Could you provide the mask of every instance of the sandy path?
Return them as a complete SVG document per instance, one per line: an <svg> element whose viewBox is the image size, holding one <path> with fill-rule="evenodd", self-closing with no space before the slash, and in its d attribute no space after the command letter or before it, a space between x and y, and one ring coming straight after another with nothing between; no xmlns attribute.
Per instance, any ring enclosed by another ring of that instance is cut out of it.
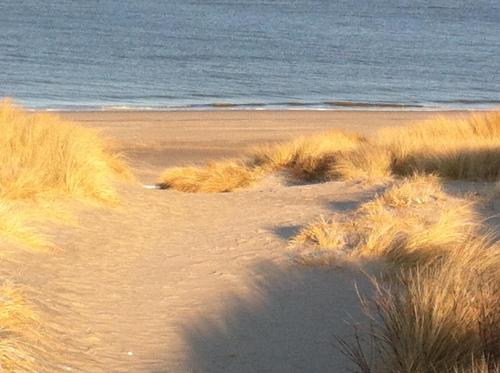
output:
<svg viewBox="0 0 500 373"><path fill-rule="evenodd" d="M30 285L45 296L43 303L50 307L51 322L60 327L63 340L68 345L61 352L67 366L74 371L105 372L265 372L342 371L346 359L333 348L334 335L345 335L349 330L342 320L359 314L353 288L354 276L347 272L301 268L288 265L286 238L300 225L335 208L344 208L368 192L334 183L300 186L285 186L271 179L252 189L234 194L192 195L169 191L148 191L136 188L123 190L123 199L128 204L119 211L89 211L81 214L79 227L60 229L56 240L65 250L54 255L26 254L16 281Z"/></svg>
<svg viewBox="0 0 500 373"><path fill-rule="evenodd" d="M289 237L302 225L308 223L319 215L349 208L373 192L338 182L308 185L288 185L277 177L270 177L253 188L235 193L210 195L141 189L138 185L121 187L122 207L114 210L88 209L79 212L80 226L49 228L62 251L51 254L20 253L15 266L2 267L15 281L32 287L57 340L53 347L62 359L60 370L90 372L344 372L347 360L333 346L336 337L349 334L351 330L342 320L361 317L352 283L360 276L345 270L300 268L289 263L287 246ZM312 128L304 126L304 113L278 115L278 122L256 113L250 120L243 114L207 114L185 113L169 121L170 113L150 114L142 119L139 114L73 113L67 115L103 130L118 141L131 158L142 181L148 181L164 166L220 156L235 155L258 140L271 141L332 126L358 126L369 132L386 119L395 125L414 117L409 113L312 115ZM165 156L176 153L172 159Z"/></svg>

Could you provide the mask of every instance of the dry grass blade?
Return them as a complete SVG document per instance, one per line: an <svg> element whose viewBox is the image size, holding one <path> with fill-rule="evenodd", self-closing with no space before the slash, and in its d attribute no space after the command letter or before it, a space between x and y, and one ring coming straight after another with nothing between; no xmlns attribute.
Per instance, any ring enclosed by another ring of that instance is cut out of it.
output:
<svg viewBox="0 0 500 373"><path fill-rule="evenodd" d="M354 150L341 152L330 166L328 173L328 179L335 179L361 181L372 183L380 183L388 181L391 177L392 173L391 171L392 161L391 153L386 149L380 146L372 145L368 143Z"/></svg>

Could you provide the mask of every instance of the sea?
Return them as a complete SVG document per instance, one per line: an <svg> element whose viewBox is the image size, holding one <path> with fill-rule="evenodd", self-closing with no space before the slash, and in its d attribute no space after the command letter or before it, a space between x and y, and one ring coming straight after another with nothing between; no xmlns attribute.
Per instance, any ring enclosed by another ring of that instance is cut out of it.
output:
<svg viewBox="0 0 500 373"><path fill-rule="evenodd" d="M0 97L9 97L26 108L40 110L125 110L286 109L334 110L349 109L389 110L486 109L500 108L500 0L160 0L0 0Z"/></svg>

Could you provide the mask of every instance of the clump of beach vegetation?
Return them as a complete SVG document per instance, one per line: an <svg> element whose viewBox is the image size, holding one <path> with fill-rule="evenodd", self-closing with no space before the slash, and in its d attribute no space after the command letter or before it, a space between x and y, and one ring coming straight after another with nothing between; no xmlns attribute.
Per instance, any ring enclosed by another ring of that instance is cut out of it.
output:
<svg viewBox="0 0 500 373"><path fill-rule="evenodd" d="M4 282L0 287L0 367L1 371L10 372L33 372L37 371L32 347L37 345L39 337L37 334L37 329L40 321L38 315L33 310L24 298L21 290L10 282Z"/></svg>
<svg viewBox="0 0 500 373"><path fill-rule="evenodd" d="M495 181L500 179L500 112L486 112L459 116L439 116L424 122L402 128L389 128L379 132L376 142L389 151L392 156L392 172L400 175L409 175L415 172L436 173L441 176L454 179Z"/></svg>
<svg viewBox="0 0 500 373"><path fill-rule="evenodd" d="M437 259L453 249L456 244L466 239L471 232L477 228L477 217L472 203L461 199L448 196L443 190L437 176L415 175L409 178L398 181L383 193L372 200L363 204L353 212L334 215L327 220L322 218L301 230L292 242L299 244L305 244L321 250L306 251L301 260L309 262L319 259L323 264L326 256L330 260L359 258L364 257L377 258L381 257L399 265L406 265L425 262Z"/></svg>
<svg viewBox="0 0 500 373"><path fill-rule="evenodd" d="M381 260L387 264L383 276L372 277L374 295L363 303L370 322L369 328L357 329L354 343L341 341L341 346L362 373L403 373L466 372L497 373L499 368L500 318L500 246L495 235L484 226L476 211L478 207L470 200L448 195L437 176L417 174L397 181L384 192L354 211L336 215L328 220L323 218L303 229L294 239L294 243L313 247L315 251L302 254L298 261L308 264L330 264L336 261L359 258Z"/></svg>
<svg viewBox="0 0 500 373"><path fill-rule="evenodd" d="M375 260L385 263L383 275L372 278L376 295L364 304L372 325L366 333L372 356L368 357L358 335L355 344L342 343L343 348L362 373L474 373L499 373L500 335L500 248L496 236L488 231L478 214L477 203L465 197L452 196L444 190L443 179L497 181L494 198L500 196L500 112L486 112L467 115L441 116L405 127L382 129L374 138L368 138L340 131L332 131L277 144L259 147L245 160L214 166L168 170L160 180L169 187L190 192L212 192L229 191L248 186L267 173L285 170L292 178L308 181L346 180L385 184L385 191L353 211L321 218L301 230L291 242L303 249L299 255L299 261L311 265L326 265L357 260Z"/></svg>
<svg viewBox="0 0 500 373"><path fill-rule="evenodd" d="M203 192L210 193L229 192L239 188L247 187L259 179L262 173L260 169L254 169L249 167L242 162L230 160L225 161L211 162L205 167L199 167L193 166L172 168L165 171L161 177L161 186L167 188L173 188L180 191L187 192Z"/></svg>
<svg viewBox="0 0 500 373"><path fill-rule="evenodd" d="M257 147L248 158L238 162L231 161L225 166L223 162L205 167L179 167L172 170L166 170L158 181L165 186L183 191L194 192L207 191L211 192L230 191L245 187L260 179L265 174L283 170L287 171L290 177L304 181L348 180L369 183L384 183L396 176L408 176L415 173L434 174L448 178L470 180L484 180L491 181L500 179L500 112L486 112L467 115L439 116L420 123L400 128L384 128L373 138L368 139L358 134L335 130L299 138L291 141ZM201 176L211 172L217 173L217 177ZM214 179L219 184L214 188Z"/></svg>
<svg viewBox="0 0 500 373"><path fill-rule="evenodd" d="M2 135L0 139L0 198L9 200L45 198L51 199L65 197L89 198L102 202L116 202L116 196L113 186L113 181L116 176L131 176L120 155L112 152L107 144L96 131L78 126L49 113L29 113L17 108L9 101L4 100L0 105L0 130Z"/></svg>
<svg viewBox="0 0 500 373"><path fill-rule="evenodd" d="M33 250L48 248L52 244L47 236L32 227L32 223L53 219L66 213L49 211L59 201L70 198L107 204L117 203L117 197L113 183L116 178L131 179L131 173L120 155L112 152L108 144L96 131L78 126L51 114L30 113L16 107L8 99L0 102L0 241L3 247L22 247ZM0 370L8 372L37 372L44 369L38 363L37 354L42 353L40 349L35 349L47 336L37 334L38 326L44 323L35 310L24 297L18 286L9 282L4 282L0 287Z"/></svg>
<svg viewBox="0 0 500 373"><path fill-rule="evenodd" d="M365 310L371 321L367 334L357 336L364 342L354 344L342 340L342 347L363 373L407 373L418 372L424 373L443 372L447 373L466 372L497 373L499 369L500 317L500 246L485 236L472 235L466 240L455 244L451 253L430 265L421 265L395 272L389 279L381 280L373 279L375 295L364 302ZM371 357L366 353L371 349Z"/></svg>
<svg viewBox="0 0 500 373"><path fill-rule="evenodd" d="M259 180L265 175L276 171L287 170L295 178L302 180L325 180L333 157L343 151L354 149L366 140L362 137L342 131L329 131L321 134L306 137L302 137L289 142L270 145L264 145L256 147L248 159L210 162L205 166L196 167L192 166L171 168L166 170L161 176L159 180L160 185L186 192L228 192L249 186Z"/></svg>

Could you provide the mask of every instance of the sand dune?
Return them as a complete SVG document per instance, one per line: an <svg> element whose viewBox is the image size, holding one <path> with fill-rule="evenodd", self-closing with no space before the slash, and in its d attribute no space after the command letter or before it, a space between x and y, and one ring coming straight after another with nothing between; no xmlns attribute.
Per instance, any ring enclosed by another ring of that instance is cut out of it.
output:
<svg viewBox="0 0 500 373"><path fill-rule="evenodd" d="M354 269L301 267L294 264L288 240L318 216L353 209L374 195L378 189L342 182L292 184L278 174L269 176L245 190L223 194L187 194L171 190L146 190L137 185L119 186L121 206L112 210L78 208L79 226L60 227L49 224L42 228L52 235L60 250L45 254L24 252L17 255L14 264L7 260L0 269L16 282L31 287L43 317L50 321L46 328L56 340L53 345L60 369L87 372L345 372L350 363L335 347L335 337L344 337L353 332L345 320L364 321L354 287L357 282L363 290L366 280ZM183 113L64 113L65 117L79 120L86 126L102 129L130 159L141 182L150 183L164 167L239 154L259 142L279 140L327 128L340 127L369 134L382 125L397 125L426 117L428 113L389 112L385 113L223 112L187 112Z"/></svg>

